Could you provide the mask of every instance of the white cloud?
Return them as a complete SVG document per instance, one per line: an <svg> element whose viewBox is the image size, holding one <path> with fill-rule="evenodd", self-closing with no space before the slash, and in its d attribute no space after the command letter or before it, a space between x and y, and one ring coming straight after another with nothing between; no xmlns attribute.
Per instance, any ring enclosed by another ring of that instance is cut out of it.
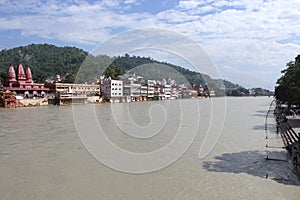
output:
<svg viewBox="0 0 300 200"><path fill-rule="evenodd" d="M185 22L199 20L199 17L197 16L191 16L184 12L175 10L166 10L168 11L161 12L156 15L157 19L160 21L167 23L183 23Z"/></svg>
<svg viewBox="0 0 300 200"><path fill-rule="evenodd" d="M124 3L127 4L138 5L142 3L142 1L136 0L125 0Z"/></svg>
<svg viewBox="0 0 300 200"><path fill-rule="evenodd" d="M102 6L110 8L118 7L120 4L121 3L117 0L102 0L100 3Z"/></svg>
<svg viewBox="0 0 300 200"><path fill-rule="evenodd" d="M274 85L274 81L271 77L278 74L270 71L256 70L247 70L239 69L239 68L226 65L221 65L219 66L222 76L226 76L226 78L230 80L234 79L236 84L237 83L247 88L258 87L264 87L268 89L272 90Z"/></svg>
<svg viewBox="0 0 300 200"><path fill-rule="evenodd" d="M146 12L126 13L131 6L142 5L143 1L133 0L105 0L92 2L72 0L64 1L55 0L43 1L32 0L22 1L1 0L0 5L0 30L19 30L25 36L36 36L46 39L55 39L65 42L72 42L78 44L96 45L100 42L123 30L148 27L154 27L167 28L186 35L204 47L216 63L220 66L230 66L236 69L248 71L260 71L267 72L279 70L284 67L285 63L293 59L300 50L299 44L295 43L295 36L300 37L300 13L298 9L300 5L300 0L250 0L180 0L176 6L155 15ZM244 74L234 70L230 77L237 80ZM278 78L273 74L273 79Z"/></svg>
<svg viewBox="0 0 300 200"><path fill-rule="evenodd" d="M200 1L192 0L182 0L178 2L180 3L179 4L178 7L182 9L188 10L197 8L201 3Z"/></svg>
<svg viewBox="0 0 300 200"><path fill-rule="evenodd" d="M26 13L21 12L14 16L4 17L0 17L0 30L21 30L22 35L30 36L31 35L47 39L57 39L61 41L78 43L81 44L94 45L110 37L114 34L112 29L123 28L130 29L135 28L136 24L143 24L144 27L150 26L156 24L152 15L145 13L139 14L135 13L131 14L119 14L111 10L107 9L107 7L120 5L119 1L103 1L99 4L89 4L81 1L80 4L64 4L60 6L55 6L61 4L57 3L53 5L45 4L38 9L35 7L38 6L30 3L24 4L24 8L30 9L30 13ZM125 4L137 3L137 1L129 1ZM7 4L6 7L11 7L13 4Z"/></svg>
<svg viewBox="0 0 300 200"><path fill-rule="evenodd" d="M211 13L201 16L200 20L194 20L177 24L172 26L174 30L182 32L186 35L194 40L199 42L217 64L219 66L224 65L231 66L239 70L231 70L230 73L224 73L225 78L242 83L246 85L261 83L266 85L271 89L279 75L281 70L289 60L293 60L294 56L299 53L300 49L299 43L293 43L292 37L300 35L300 25L298 22L300 19L300 14L297 8L300 7L300 1L295 0L291 1L278 0L272 1L236 1L217 1L211 2L210 6L212 6ZM192 8L193 12L188 11L189 16L195 15L197 9L201 9L204 5L201 5L196 8ZM247 77L248 74L252 78Z"/></svg>
<svg viewBox="0 0 300 200"><path fill-rule="evenodd" d="M299 45L291 44L279 44L275 42L271 42L267 41L265 42L255 39L244 40L240 39L235 40L227 39L219 39L217 40L209 40L204 42L203 46L217 66L220 66L220 71L223 77L245 86L247 87L262 86L272 89L277 79L280 75L280 71L284 68L286 63L293 59L295 54L299 53L300 47Z"/></svg>

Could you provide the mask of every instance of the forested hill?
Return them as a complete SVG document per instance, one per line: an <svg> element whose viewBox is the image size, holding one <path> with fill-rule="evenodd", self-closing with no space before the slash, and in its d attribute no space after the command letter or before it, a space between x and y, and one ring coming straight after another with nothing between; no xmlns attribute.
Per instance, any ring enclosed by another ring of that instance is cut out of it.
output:
<svg viewBox="0 0 300 200"><path fill-rule="evenodd" d="M46 77L50 76L71 74L75 74L79 68L81 64L88 54L88 53L80 49L73 47L58 47L54 45L44 44L33 44L26 46L22 46L15 48L6 50L6 49L0 51L0 67L1 77L5 76L9 65L11 63L16 67L20 61L23 65L23 68L27 63L30 67L33 75L33 80L40 82L45 82Z"/></svg>
<svg viewBox="0 0 300 200"><path fill-rule="evenodd" d="M127 71L131 71L138 74L143 73L142 75L148 78L152 77L157 79L168 78L172 78L167 76L176 73L172 73L166 68L169 68L176 72L177 76L182 76L191 84L197 85L202 84L202 85L206 83L213 80L207 75L201 74L166 62L161 62L148 57L148 58L136 56L130 56L126 53L125 56L115 58L110 66L104 74L109 75L113 77L123 74ZM147 67L153 69L151 70L147 70ZM167 74L166 73L166 71L170 72ZM146 70L147 72L142 73Z"/></svg>
<svg viewBox="0 0 300 200"><path fill-rule="evenodd" d="M16 67L20 60L24 67L27 63L31 68L34 80L38 82L44 82L47 77L59 75L64 78L63 82L70 82L74 81L78 70L87 56L89 57L89 63L92 65L90 70L84 71L82 75L92 80L95 76L99 76L96 69L98 62L104 59L106 63L111 63L109 68L104 73L104 75L109 76L116 77L117 75L124 74L126 71L131 70L138 66L143 65L157 66L164 65L177 71L181 75L191 84L208 84L213 88L221 88L224 81L226 89L235 89L241 87L238 85L227 81L211 79L208 75L206 75L191 71L182 67L167 63L154 60L152 58L148 58L128 55L111 58L107 56L100 56L95 57L80 49L73 47L59 47L47 44L32 44L27 46L22 46L11 49L4 49L0 51L0 70L2 81L5 77L9 64L12 63ZM161 71L157 70L155 75L154 71L147 75L152 75L156 77L164 75Z"/></svg>
<svg viewBox="0 0 300 200"><path fill-rule="evenodd" d="M165 78L172 78L176 80L176 82L187 82L191 85L199 86L200 84L207 85L221 95L223 95L219 93L226 88L226 92L234 90L245 91L246 89L239 85L226 80L217 79L213 79L208 75L189 70L187 69L170 63L158 61L148 57L148 58L136 56L130 56L126 53L125 56L121 56L114 58L111 64L104 73L106 77L110 76L114 78L129 71L129 72L141 75L147 79L148 78L162 79Z"/></svg>

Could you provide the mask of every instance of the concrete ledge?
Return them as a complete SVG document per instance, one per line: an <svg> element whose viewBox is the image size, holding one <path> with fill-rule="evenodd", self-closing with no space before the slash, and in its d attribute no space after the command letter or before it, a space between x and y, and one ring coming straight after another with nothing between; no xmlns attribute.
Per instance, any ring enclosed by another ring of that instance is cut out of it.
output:
<svg viewBox="0 0 300 200"><path fill-rule="evenodd" d="M47 106L48 104L48 99L46 98L41 98L37 99L25 99L19 100L19 106Z"/></svg>

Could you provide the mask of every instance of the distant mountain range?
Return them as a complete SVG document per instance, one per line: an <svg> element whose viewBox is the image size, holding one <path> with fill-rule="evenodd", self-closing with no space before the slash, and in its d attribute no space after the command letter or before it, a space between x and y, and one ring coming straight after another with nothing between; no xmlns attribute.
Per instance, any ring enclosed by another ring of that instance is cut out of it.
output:
<svg viewBox="0 0 300 200"><path fill-rule="evenodd" d="M33 44L26 46L22 46L11 49L4 49L0 51L0 77L2 82L5 80L7 68L11 62L16 67L20 61L24 65L28 64L30 66L33 76L34 81L39 82L45 82L47 78L59 75L62 77L62 82L92 82L101 75L116 77L125 73L133 73L144 76L146 78L153 78L158 79L169 78L174 79L177 83L184 82L190 84L191 86L198 85L207 85L216 91L217 95L224 95L226 88L226 93L230 95L238 94L241 95L247 94L248 90L241 86L226 80L216 79L212 79L210 76L189 70L179 66L168 63L155 60L151 58L147 58L143 57L126 55L112 58L104 55L100 56L94 56L83 50L75 47L58 47L54 45L46 44ZM82 68L83 65L89 67Z"/></svg>

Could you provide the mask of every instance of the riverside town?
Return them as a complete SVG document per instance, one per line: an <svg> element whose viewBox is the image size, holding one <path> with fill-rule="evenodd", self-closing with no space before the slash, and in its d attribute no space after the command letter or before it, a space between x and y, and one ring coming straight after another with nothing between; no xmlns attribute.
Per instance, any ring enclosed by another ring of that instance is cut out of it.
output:
<svg viewBox="0 0 300 200"><path fill-rule="evenodd" d="M102 75L94 84L85 84L61 83L59 75L57 75L57 79L49 83L34 83L32 79L32 74L29 66L26 64L25 72L22 63L18 63L16 71L12 63L8 67L6 80L2 88L0 99L0 106L5 107L34 106L38 106L51 104L58 105L64 105L68 104L81 103L118 102L135 102L142 101L165 100L181 99L188 98L200 98L215 97L215 92L204 85L189 87L185 84L176 84L175 80L170 79L156 80L146 80L141 76L133 74L125 74L114 79L110 77L106 78Z"/></svg>

